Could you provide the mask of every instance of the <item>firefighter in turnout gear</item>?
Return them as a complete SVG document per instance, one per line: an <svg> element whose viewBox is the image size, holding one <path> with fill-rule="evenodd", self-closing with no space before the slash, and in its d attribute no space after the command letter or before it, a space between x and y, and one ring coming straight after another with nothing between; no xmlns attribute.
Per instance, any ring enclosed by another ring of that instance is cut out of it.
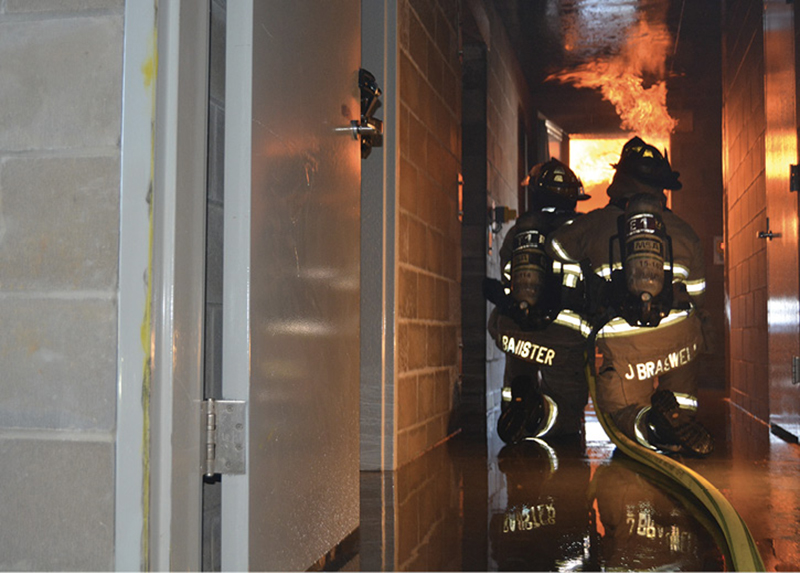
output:
<svg viewBox="0 0 800 573"><path fill-rule="evenodd" d="M664 189L677 190L682 187L678 173L672 170L667 157L637 136L624 145L612 182L608 188L609 204L590 212L552 233L546 250L563 263L581 263L586 276L592 335L603 358L597 378L597 404L627 436L652 449L705 457L713 450L713 440L708 431L695 419L698 357L705 349L699 312L705 289L703 251L699 238L690 226L666 207Z"/></svg>
<svg viewBox="0 0 800 573"><path fill-rule="evenodd" d="M500 417L497 426L498 434L505 443L516 443L527 438L561 435L580 435L583 427L583 412L588 400L588 389L583 370L585 343L581 328L588 329L579 314L569 309L571 295L580 285L580 265L555 262L545 251L547 236L561 225L576 218L576 201L587 199L580 181L568 167L555 158L535 166L522 184L528 187L528 209L516 222L505 238L500 253L503 280L486 279L484 293L496 306L489 319L488 330L506 358Z"/></svg>

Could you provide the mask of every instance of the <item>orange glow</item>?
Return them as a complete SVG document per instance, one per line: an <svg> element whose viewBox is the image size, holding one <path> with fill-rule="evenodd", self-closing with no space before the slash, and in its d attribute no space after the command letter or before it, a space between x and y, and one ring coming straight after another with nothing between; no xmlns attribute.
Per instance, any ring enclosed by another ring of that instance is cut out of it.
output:
<svg viewBox="0 0 800 573"><path fill-rule="evenodd" d="M621 120L621 129L637 133L646 140L667 138L675 129L677 121L668 114L666 103L665 60L672 41L669 32L664 25L651 25L643 21L629 29L626 40L619 53L610 57L591 61L576 68L551 75L547 79L573 84L577 87L595 89L600 91L604 99L613 104ZM645 77L651 83L646 87Z"/></svg>
<svg viewBox="0 0 800 573"><path fill-rule="evenodd" d="M605 206L608 201L606 189L611 182L614 174L613 164L617 163L623 145L636 134L605 136L600 136L584 134L570 135L569 147L570 167L582 181L586 193L591 195L591 199L579 202L576 209L581 212L587 212ZM644 138L646 142L661 150L669 151L669 139L649 138ZM667 194L669 202L669 192Z"/></svg>

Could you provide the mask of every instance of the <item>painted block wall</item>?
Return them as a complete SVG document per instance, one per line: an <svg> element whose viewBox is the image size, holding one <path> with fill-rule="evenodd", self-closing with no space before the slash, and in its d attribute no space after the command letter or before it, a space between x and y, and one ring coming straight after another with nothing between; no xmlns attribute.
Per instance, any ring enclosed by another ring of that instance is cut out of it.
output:
<svg viewBox="0 0 800 573"><path fill-rule="evenodd" d="M487 10L491 33L491 48L488 52L487 85L487 184L489 205L506 206L521 214L518 203L520 144L520 124L536 123L538 113L527 103L528 89L511 46L508 42L501 20L492 10ZM487 333L486 340L486 355L487 431L490 436L496 435L496 417L499 413L505 361L505 355ZM486 249L486 276L499 279L501 275L499 252L504 240L515 221L508 221L491 237L491 249Z"/></svg>
<svg viewBox="0 0 800 573"><path fill-rule="evenodd" d="M463 140L463 217L461 255L462 265L462 351L461 426L466 435L479 438L485 434L486 414L487 317L488 306L481 293L481 285L487 271L486 264L489 237L487 223L487 123L487 48L480 40L469 20L465 26L465 43L463 49L462 118Z"/></svg>
<svg viewBox="0 0 800 573"><path fill-rule="evenodd" d="M0 398L0 448L6 461L0 470L0 570L111 570L114 565L114 477L120 156L119 151L122 77L123 0L8 0L0 4L0 224L0 344L2 391Z"/></svg>
<svg viewBox="0 0 800 573"><path fill-rule="evenodd" d="M519 212L518 197L520 165L520 125L530 125L536 122L538 113L530 107L527 88L499 17L490 4L474 5L463 31L465 40L464 57L464 219L462 303L462 320L464 335L464 431L476 436L494 436L505 362L505 357L488 335L486 325L492 306L483 298L481 285L485 277L500 278L499 249L514 221L490 227L489 212L494 207L504 206Z"/></svg>
<svg viewBox="0 0 800 573"><path fill-rule="evenodd" d="M465 569L462 554L462 543L457 531L463 518L459 511L458 468L445 448L439 447L409 462L395 472L395 484L397 527L396 551L394 566L387 568L397 571L456 571Z"/></svg>
<svg viewBox="0 0 800 573"><path fill-rule="evenodd" d="M451 428L454 397L458 382L458 355L460 315L460 226L458 218L458 176L460 169L460 73L457 30L458 3L454 0L405 0L398 3L398 128L399 133L397 251L397 340L396 420L397 436L396 466L401 466L447 436Z"/></svg>
<svg viewBox="0 0 800 573"><path fill-rule="evenodd" d="M728 296L728 362L731 400L763 420L769 420L768 400L767 323L766 311L767 291L766 242L757 238L758 232L766 228L766 197L764 141L766 125L765 114L762 3L739 0L724 1L723 21L723 178L725 189L725 221L726 277Z"/></svg>

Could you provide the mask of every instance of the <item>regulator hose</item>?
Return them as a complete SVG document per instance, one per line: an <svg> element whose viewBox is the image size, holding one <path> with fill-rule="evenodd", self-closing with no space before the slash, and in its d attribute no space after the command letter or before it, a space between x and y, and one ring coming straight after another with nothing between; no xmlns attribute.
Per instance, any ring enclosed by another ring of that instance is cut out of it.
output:
<svg viewBox="0 0 800 573"><path fill-rule="evenodd" d="M709 512L716 521L728 546L727 553L730 557L733 571L766 571L765 567L752 535L742 518L720 491L701 475L691 469L667 456L651 450L635 442L623 434L608 416L595 407L597 418L608 437L624 454L664 475L692 494ZM596 405L596 380L589 361L587 359L585 371L592 402Z"/></svg>

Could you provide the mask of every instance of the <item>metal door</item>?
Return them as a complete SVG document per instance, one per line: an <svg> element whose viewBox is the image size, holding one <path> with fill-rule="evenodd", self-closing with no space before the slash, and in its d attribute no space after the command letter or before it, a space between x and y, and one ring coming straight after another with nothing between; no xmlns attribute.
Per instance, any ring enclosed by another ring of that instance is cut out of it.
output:
<svg viewBox="0 0 800 573"><path fill-rule="evenodd" d="M794 53L794 6L778 0L766 0L764 5L765 110L766 128L765 138L766 204L767 230L760 235L766 242L767 264L767 302L770 422L774 433L794 441L800 436L800 387L794 383L793 362L800 346L798 290L798 200L790 190L790 166L797 161L797 130L794 58L788 56Z"/></svg>
<svg viewBox="0 0 800 573"><path fill-rule="evenodd" d="M320 2L316 0L238 0L227 4L224 301L223 336L223 395L228 400L248 400L247 474L222 476L222 566L224 570L305 570L359 526L359 288L360 146L349 131L336 131L359 119L358 74L360 59L360 1Z"/></svg>

